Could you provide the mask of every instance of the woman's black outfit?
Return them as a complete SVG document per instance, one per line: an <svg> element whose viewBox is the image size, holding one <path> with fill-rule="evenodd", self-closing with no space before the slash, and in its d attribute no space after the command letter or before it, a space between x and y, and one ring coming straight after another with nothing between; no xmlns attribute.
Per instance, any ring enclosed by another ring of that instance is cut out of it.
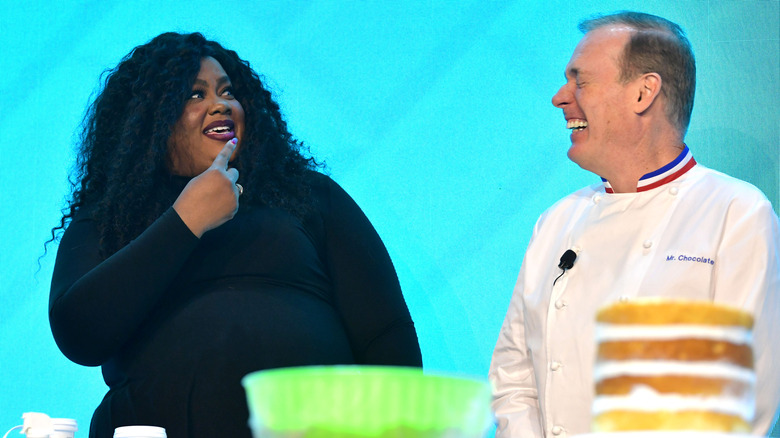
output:
<svg viewBox="0 0 780 438"><path fill-rule="evenodd" d="M211 438L219 436L250 437L245 395L240 378L253 371L281 367L321 364L377 364L417 366L423 365L416 333L389 255L373 227L353 200L329 177L311 171L311 211L302 221L282 209L242 203L235 218L197 238L171 208L135 239L107 259L100 255L97 230L85 207L69 225L59 246L50 297L50 322L55 339L63 353L74 362L92 366L101 365L104 378L110 389L93 415L89 437L111 437L116 426L142 424L166 427L169 437ZM170 192L178 194L188 180L174 177Z"/></svg>

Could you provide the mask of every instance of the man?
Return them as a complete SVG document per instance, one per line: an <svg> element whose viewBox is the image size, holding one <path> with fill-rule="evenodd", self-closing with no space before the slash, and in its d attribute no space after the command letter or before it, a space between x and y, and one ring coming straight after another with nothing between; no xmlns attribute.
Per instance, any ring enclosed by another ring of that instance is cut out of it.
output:
<svg viewBox="0 0 780 438"><path fill-rule="evenodd" d="M565 70L566 81L551 101L562 110L571 134L570 160L601 177L603 182L578 191L562 199L541 216L536 225L493 356L489 378L495 386L493 407L498 421L497 437L563 437L590 431L593 392L594 324L596 310L608 302L642 296L656 296L710 300L744 309L755 316L754 343L758 386L754 433L766 434L770 429L780 397L780 332L770 325L780 318L780 238L778 219L766 197L753 186L697 164L683 141L692 109L695 84L695 64L690 44L680 27L660 17L635 12L622 12L585 21L579 26L584 35ZM568 249L577 254L571 269L559 269L559 259Z"/></svg>

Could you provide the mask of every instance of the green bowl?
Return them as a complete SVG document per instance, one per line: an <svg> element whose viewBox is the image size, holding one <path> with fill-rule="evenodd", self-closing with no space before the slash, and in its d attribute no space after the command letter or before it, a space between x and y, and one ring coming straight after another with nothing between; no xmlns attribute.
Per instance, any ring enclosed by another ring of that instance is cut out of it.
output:
<svg viewBox="0 0 780 438"><path fill-rule="evenodd" d="M368 437L430 438L437 437L481 437L492 422L490 407L491 391L486 382L465 378L425 373L418 368L371 366L316 366L276 369L256 372L245 376L242 382L247 394L251 426L255 437L293 437L297 438Z"/></svg>

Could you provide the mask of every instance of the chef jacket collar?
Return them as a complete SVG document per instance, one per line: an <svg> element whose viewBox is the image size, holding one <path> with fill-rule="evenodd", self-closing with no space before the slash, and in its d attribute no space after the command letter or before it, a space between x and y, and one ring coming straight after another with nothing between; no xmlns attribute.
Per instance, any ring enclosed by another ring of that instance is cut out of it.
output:
<svg viewBox="0 0 780 438"><path fill-rule="evenodd" d="M692 168L696 163L686 144L684 148L677 158L671 162L657 170L643 175L638 182L637 188L637 192L641 192L653 189L675 180ZM602 178L605 188L606 193L615 193L610 184L606 179Z"/></svg>

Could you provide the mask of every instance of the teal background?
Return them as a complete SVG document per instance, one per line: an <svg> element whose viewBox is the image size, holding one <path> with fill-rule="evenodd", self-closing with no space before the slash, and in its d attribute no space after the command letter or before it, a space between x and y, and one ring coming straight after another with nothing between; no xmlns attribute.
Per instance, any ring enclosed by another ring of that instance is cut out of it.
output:
<svg viewBox="0 0 780 438"><path fill-rule="evenodd" d="M687 142L699 162L755 184L765 192L777 210L779 199L780 2L776 0L680 0L520 1L448 0L210 2L206 1L0 1L0 73L0 187L0 433L20 423L22 412L36 411L79 420L79 436L86 436L91 413L106 390L99 369L75 365L62 356L53 341L47 321L48 288L57 244L38 263L51 228L57 224L67 191L67 176L73 160L77 128L103 69L112 67L134 47L165 31L200 31L236 51L269 81L293 132L328 166L329 173L356 199L380 233L392 257L419 333L426 369L485 378L492 351L535 220L555 200L598 179L567 160L568 134L561 112L549 100L563 82L563 70L580 36L575 24L592 13L631 9L662 15L685 27L697 54L699 73L695 107Z"/></svg>

